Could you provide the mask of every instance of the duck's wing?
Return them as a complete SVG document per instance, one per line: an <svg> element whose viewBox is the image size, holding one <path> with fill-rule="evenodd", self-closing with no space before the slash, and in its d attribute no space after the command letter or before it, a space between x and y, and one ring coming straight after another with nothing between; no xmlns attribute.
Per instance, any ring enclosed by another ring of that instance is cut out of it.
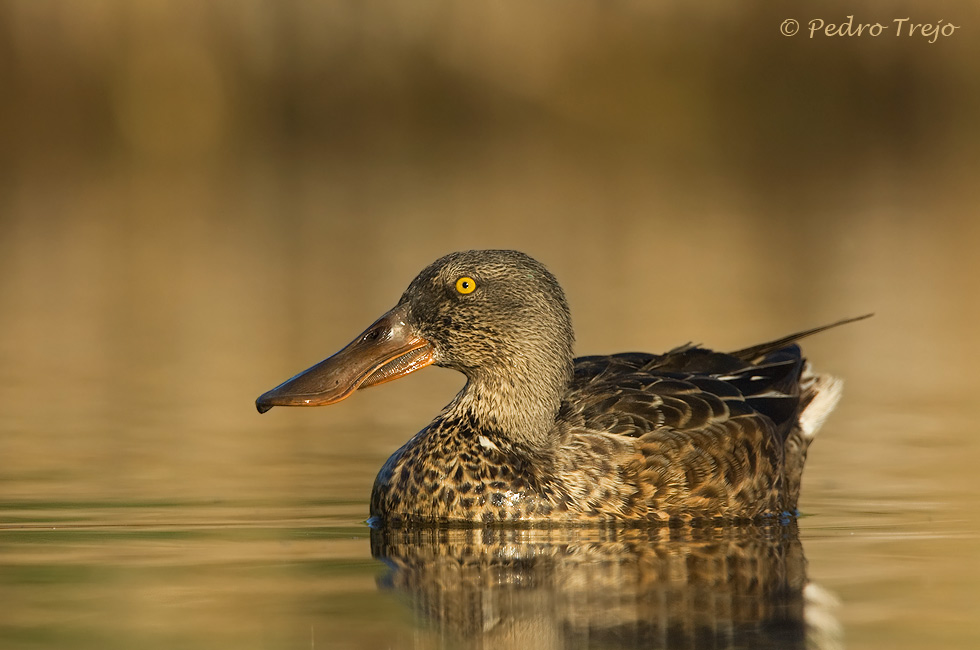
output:
<svg viewBox="0 0 980 650"><path fill-rule="evenodd" d="M841 395L841 381L811 371L795 341L808 335L871 316L868 314L729 353L721 353L687 344L662 355L632 353L576 359L574 377L559 417L566 424L574 462L587 464L607 453L619 454L622 477L637 490L625 502L665 514L743 518L796 509L801 476L809 443ZM600 460L593 463L600 468L606 465Z"/></svg>
<svg viewBox="0 0 980 650"><path fill-rule="evenodd" d="M751 518L762 514L795 510L802 467L809 439L800 435L800 413L813 398L807 387L806 365L798 345L792 343L754 355L749 359L688 345L663 355L625 354L577 359L574 378L563 415L580 440L613 437L633 440L634 459L628 463L640 492L636 501L650 504L654 509L676 515L720 515L730 518Z"/></svg>
<svg viewBox="0 0 980 650"><path fill-rule="evenodd" d="M784 438L799 422L801 413L827 386L823 378L810 372L796 341L831 328L871 317L868 314L800 332L772 341L728 353L715 352L692 344L681 346L662 355L635 353L582 357L575 360L574 377L567 396L564 413L577 425L598 431L636 437L657 429L697 430L715 423L743 417L768 419Z"/></svg>
<svg viewBox="0 0 980 650"><path fill-rule="evenodd" d="M798 346L790 345L767 355L757 363L748 363L730 355L690 346L662 355L632 353L576 359L574 379L567 400L576 425L593 430L635 437L663 428L684 431L700 430L711 425L737 418L764 416L779 430L796 418L799 402L799 380L804 362Z"/></svg>

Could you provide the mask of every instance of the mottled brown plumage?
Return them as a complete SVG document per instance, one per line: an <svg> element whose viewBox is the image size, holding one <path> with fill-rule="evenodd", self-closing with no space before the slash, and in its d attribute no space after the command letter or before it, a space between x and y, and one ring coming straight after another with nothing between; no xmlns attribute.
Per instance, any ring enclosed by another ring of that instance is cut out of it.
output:
<svg viewBox="0 0 980 650"><path fill-rule="evenodd" d="M371 515L383 522L595 522L626 521L685 522L696 519L745 520L795 512L808 444L840 395L840 381L811 373L794 341L825 327L728 354L687 345L662 355L633 353L573 359L573 336L567 303L557 281L540 263L516 251L470 251L447 256L430 265L413 281L396 306L340 352L260 397L256 404L263 413L274 405L318 405L340 401L357 389L397 378L431 363L457 369L468 377L466 386L438 416L391 457L377 476L371 499Z"/></svg>

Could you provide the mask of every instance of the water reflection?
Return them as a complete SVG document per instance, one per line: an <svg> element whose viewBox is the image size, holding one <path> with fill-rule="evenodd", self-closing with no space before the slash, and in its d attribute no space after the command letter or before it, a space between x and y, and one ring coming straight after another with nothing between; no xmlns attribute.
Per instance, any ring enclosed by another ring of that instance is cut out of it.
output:
<svg viewBox="0 0 980 650"><path fill-rule="evenodd" d="M813 627L818 620L821 628L834 627L835 621L810 610L819 606L805 604L805 596L820 590L807 584L805 559L796 524L784 525L713 528L491 529L380 529L372 531L372 554L390 566L380 585L406 595L415 613L445 647L544 648L610 647L701 648L737 647L772 648L836 647L835 635Z"/></svg>

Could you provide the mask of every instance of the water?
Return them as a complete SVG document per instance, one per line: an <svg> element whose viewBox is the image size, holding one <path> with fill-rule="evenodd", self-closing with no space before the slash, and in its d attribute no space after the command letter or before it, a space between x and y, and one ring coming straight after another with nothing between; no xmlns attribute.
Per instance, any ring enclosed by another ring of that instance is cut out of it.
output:
<svg viewBox="0 0 980 650"><path fill-rule="evenodd" d="M980 644L980 489L976 411L980 287L976 38L937 42L787 39L776 31L788 14L780 8L704 9L580 3L573 8L531 5L517 18L488 3L380 3L362 11L326 3L6 3L0 10L4 47L0 211L0 648L250 648L665 647L972 648ZM807 339L804 350L818 369L846 378L845 397L811 448L796 525L724 530L422 530L386 535L366 525L371 484L385 459L449 400L463 380L435 367L323 409L254 410L254 397L339 348L392 305L418 270L447 251L477 247L521 248L556 273L572 305L579 354L663 350L693 340L724 351L873 310L876 317ZM951 3L941 17L969 29L980 23L971 3ZM868 21L923 11L911 3L893 16L877 6Z"/></svg>
<svg viewBox="0 0 980 650"><path fill-rule="evenodd" d="M912 647L937 640L947 647L968 647L974 638L977 530L973 519L922 496L911 503L898 496L838 495L812 467L800 525L722 529L528 530L511 529L372 531L363 523L370 470L354 457L321 466L321 492L363 491L360 499L318 498L303 494L301 477L292 496L241 498L234 494L199 500L148 501L137 499L53 501L30 499L4 502L0 542L4 607L0 622L5 647L320 647L558 647ZM290 460L299 478L321 460L298 454ZM340 464L355 467L347 478L330 470Z"/></svg>

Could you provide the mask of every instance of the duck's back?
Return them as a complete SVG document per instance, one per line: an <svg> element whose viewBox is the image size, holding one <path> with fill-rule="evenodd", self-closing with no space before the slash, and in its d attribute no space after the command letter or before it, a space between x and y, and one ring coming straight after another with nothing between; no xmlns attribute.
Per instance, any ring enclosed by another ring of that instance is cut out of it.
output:
<svg viewBox="0 0 980 650"><path fill-rule="evenodd" d="M575 465L586 464L591 439L629 438L635 453L618 471L621 484L635 486L632 494L609 499L595 493L595 503L625 517L671 520L710 517L745 519L796 510L800 477L810 439L840 394L839 382L810 373L798 345L777 343L727 354L687 345L662 355L631 353L575 359L575 374L559 418L569 425ZM807 415L815 407L823 412Z"/></svg>

